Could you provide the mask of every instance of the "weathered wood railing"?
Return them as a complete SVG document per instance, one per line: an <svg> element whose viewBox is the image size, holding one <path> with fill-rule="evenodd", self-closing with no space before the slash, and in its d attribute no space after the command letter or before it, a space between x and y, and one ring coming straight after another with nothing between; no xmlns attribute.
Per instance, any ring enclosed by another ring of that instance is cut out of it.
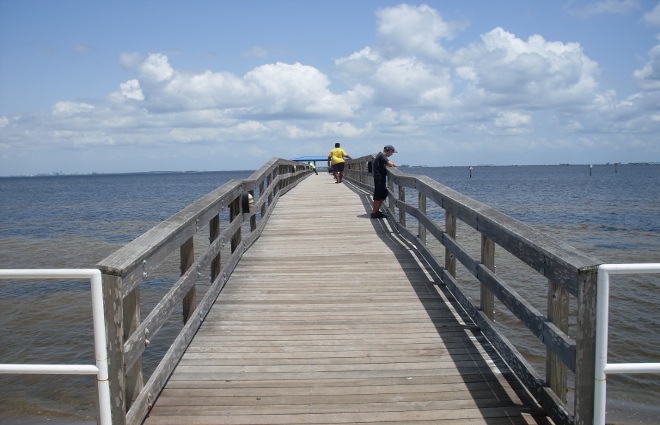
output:
<svg viewBox="0 0 660 425"><path fill-rule="evenodd" d="M279 197L294 186L310 172L308 165L274 158L245 180L232 180L190 205L103 260L97 266L103 274L105 315L108 343L109 371L113 424L140 424L148 413L154 398L158 395L244 252L260 234ZM179 255L181 275L156 306L141 320L140 286L159 268L171 254ZM182 305L184 326L147 381L143 379L142 357L150 342L174 312L181 311ZM195 252L194 236L205 227L209 229L209 244L200 252ZM210 285L198 304L196 291L198 282L205 273L210 275ZM248 193L254 201L254 212L250 213L245 210ZM227 223L221 223L221 217L228 217ZM221 253L227 252L229 258L222 258Z"/></svg>
<svg viewBox="0 0 660 425"><path fill-rule="evenodd" d="M591 424L593 419L596 288L597 268L600 262L486 205L459 193L427 177L405 174L391 167L388 171L389 208L396 230L416 247L470 317L552 419L557 423ZM501 247L520 260L530 269L547 279L547 311L545 315L538 311L495 272L495 246ZM542 377L509 339L496 330L494 321L495 297L546 347L546 377ZM366 191L372 191L373 179L369 171L372 155L350 160L345 171L346 180ZM481 286L478 305L467 296L456 276L456 263L457 259ZM457 241L457 220L473 228L481 238L474 243L480 244L480 258L475 258L468 249ZM570 338L568 333L570 295L577 299L576 325L577 331L575 339ZM568 370L574 373L575 385L572 414L567 403L568 381ZM439 211L444 210L444 227L426 212L430 200ZM444 262L439 258L442 254L433 251L426 242L429 234L444 247ZM407 223L408 216L417 221L417 228L412 231ZM417 198L411 202L406 200L406 191L416 192Z"/></svg>

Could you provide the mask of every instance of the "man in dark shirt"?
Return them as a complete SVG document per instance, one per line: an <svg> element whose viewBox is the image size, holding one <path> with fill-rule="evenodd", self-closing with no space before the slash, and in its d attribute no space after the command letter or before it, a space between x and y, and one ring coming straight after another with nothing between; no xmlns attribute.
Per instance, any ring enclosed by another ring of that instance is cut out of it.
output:
<svg viewBox="0 0 660 425"><path fill-rule="evenodd" d="M383 150L383 152L379 152L373 161L372 167L374 182L373 209L371 214L371 218L382 218L386 216L379 210L387 196L386 175L386 167L396 167L395 163L389 161L389 157L393 154L397 152L392 145L386 145Z"/></svg>

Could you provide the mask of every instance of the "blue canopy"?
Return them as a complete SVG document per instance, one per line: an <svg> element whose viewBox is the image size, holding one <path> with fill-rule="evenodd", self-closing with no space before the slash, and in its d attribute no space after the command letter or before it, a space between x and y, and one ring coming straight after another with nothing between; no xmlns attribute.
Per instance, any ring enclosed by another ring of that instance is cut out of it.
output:
<svg viewBox="0 0 660 425"><path fill-rule="evenodd" d="M293 160L291 161L308 162L312 162L316 163L317 161L320 162L327 162L328 158L327 156L309 155L311 156L303 156L291 159Z"/></svg>

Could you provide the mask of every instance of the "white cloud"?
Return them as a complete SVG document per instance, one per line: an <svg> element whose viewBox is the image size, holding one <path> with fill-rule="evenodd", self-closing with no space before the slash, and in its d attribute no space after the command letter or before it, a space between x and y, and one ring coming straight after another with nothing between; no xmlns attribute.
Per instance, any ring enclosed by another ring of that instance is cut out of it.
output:
<svg viewBox="0 0 660 425"><path fill-rule="evenodd" d="M79 102L61 101L63 102L58 102L53 106L52 111L53 115L65 117L89 113L95 109L95 106L91 104Z"/></svg>
<svg viewBox="0 0 660 425"><path fill-rule="evenodd" d="M244 80L254 91L254 95L259 97L260 110L267 114L309 114L317 116L335 115L340 116L347 116L351 111L351 105L347 104L342 96L333 94L329 89L330 79L315 68L297 63L292 65L280 63L259 66L245 75Z"/></svg>
<svg viewBox="0 0 660 425"><path fill-rule="evenodd" d="M420 98L423 93L437 89L438 86L446 83L446 79L441 76L436 75L433 68L413 57L399 57L381 63L371 80L371 84L375 86L378 90L380 102L385 105L415 105L420 103Z"/></svg>
<svg viewBox="0 0 660 425"><path fill-rule="evenodd" d="M634 72L634 76L638 81L641 87L648 90L660 90L660 45L657 45L649 51L649 60L644 67Z"/></svg>
<svg viewBox="0 0 660 425"><path fill-rule="evenodd" d="M515 111L505 111L500 113L498 117L495 120L495 126L503 128L516 128L528 125L531 121L531 115Z"/></svg>
<svg viewBox="0 0 660 425"><path fill-rule="evenodd" d="M457 25L444 21L436 10L426 5L414 6L403 4L399 6L382 9L376 13L379 20L378 33L382 50L393 56L401 54L408 55L424 55L436 58L442 58L446 56L445 50L439 42L443 39L452 39L457 29Z"/></svg>
<svg viewBox="0 0 660 425"><path fill-rule="evenodd" d="M644 21L648 24L652 26L660 26L660 4L657 4L651 11L646 13L643 17Z"/></svg>
<svg viewBox="0 0 660 425"><path fill-rule="evenodd" d="M571 7L570 12L576 16L587 17L604 14L612 14L623 15L628 14L640 7L639 0L601 0L589 3L584 6L579 6Z"/></svg>
<svg viewBox="0 0 660 425"><path fill-rule="evenodd" d="M541 35L532 35L526 42L501 28L497 28L481 36L482 40L456 52L454 60L458 76L468 83L464 97L472 104L479 103L496 104L525 105L535 108L552 108L562 105L589 104L597 92L597 78L599 71L597 64L583 53L581 46L576 43L548 42Z"/></svg>
<svg viewBox="0 0 660 425"><path fill-rule="evenodd" d="M120 87L122 95L129 99L144 100L144 96L141 90L138 79L133 79L121 84L120 83Z"/></svg>
<svg viewBox="0 0 660 425"><path fill-rule="evenodd" d="M142 64L140 67L141 77L150 82L160 82L168 80L174 75L174 70L170 65L167 56L160 54L152 54L154 53L148 55L147 59Z"/></svg>

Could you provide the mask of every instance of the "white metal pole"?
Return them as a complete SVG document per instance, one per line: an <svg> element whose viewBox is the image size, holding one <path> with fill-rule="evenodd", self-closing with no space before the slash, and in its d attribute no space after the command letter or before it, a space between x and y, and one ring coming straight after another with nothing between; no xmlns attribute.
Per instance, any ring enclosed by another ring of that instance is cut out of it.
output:
<svg viewBox="0 0 660 425"><path fill-rule="evenodd" d="M633 263L629 264L606 264L599 266L599 270L606 270L610 274L637 274L656 273L660 272L660 263Z"/></svg>
<svg viewBox="0 0 660 425"><path fill-rule="evenodd" d="M658 373L660 370L660 363L618 363L614 364L607 364L605 367L605 372L608 373L620 374L627 373L631 374L646 373Z"/></svg>
<svg viewBox="0 0 660 425"><path fill-rule="evenodd" d="M637 274L656 273L660 272L660 263L639 263L637 264L604 264L599 266L597 280L596 329L594 402L594 425L604 425L606 413L606 379L607 373L660 373L660 363L629 363L607 364L608 350L608 324L609 302L609 274Z"/></svg>
<svg viewBox="0 0 660 425"><path fill-rule="evenodd" d="M107 347L106 333L104 317L104 309L102 287L102 276L100 270L93 270L91 278L91 284L93 316L96 362L98 369L97 380L99 407L99 421L101 425L112 425L108 366Z"/></svg>
<svg viewBox="0 0 660 425"><path fill-rule="evenodd" d="M65 365L43 364L0 364L0 373L14 374L57 374L68 375L77 374L81 375L85 374L89 375L92 374L96 375L98 372L98 367L94 365Z"/></svg>
<svg viewBox="0 0 660 425"><path fill-rule="evenodd" d="M594 399L594 425L605 425L606 384L606 379L605 366L607 365L608 343L609 278L608 272L603 266L598 267L597 284L596 319L596 345Z"/></svg>
<svg viewBox="0 0 660 425"><path fill-rule="evenodd" d="M30 278L86 278L90 279L91 288L95 354L96 365L40 365L18 364L0 364L0 373L64 374L97 374L97 387L99 406L99 425L112 425L107 354L107 349L102 288L102 275L98 269L13 269L11 270L0 270L0 277L7 278L23 279Z"/></svg>

